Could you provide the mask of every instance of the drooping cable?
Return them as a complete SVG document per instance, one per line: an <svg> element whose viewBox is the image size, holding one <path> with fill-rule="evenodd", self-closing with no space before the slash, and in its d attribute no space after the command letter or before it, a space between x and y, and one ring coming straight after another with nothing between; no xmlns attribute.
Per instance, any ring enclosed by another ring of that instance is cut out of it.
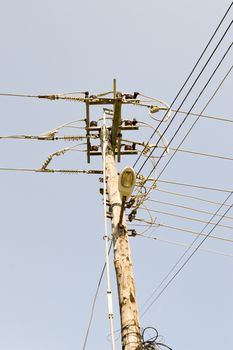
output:
<svg viewBox="0 0 233 350"><path fill-rule="evenodd" d="M173 350L168 346L163 343L159 342L158 343L158 339L159 335L157 330L153 327L147 327L143 329L141 339L142 337L141 343L137 349L138 350L156 350L161 349L161 347L169 350ZM149 338L147 337L146 339L146 335L145 333L148 329L150 332ZM154 332L154 335L152 336L151 337L151 332Z"/></svg>

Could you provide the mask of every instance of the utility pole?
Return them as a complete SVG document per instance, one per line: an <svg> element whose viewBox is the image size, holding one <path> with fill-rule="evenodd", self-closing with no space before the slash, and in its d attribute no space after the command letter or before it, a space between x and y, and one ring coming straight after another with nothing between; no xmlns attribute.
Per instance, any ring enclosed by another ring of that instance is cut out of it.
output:
<svg viewBox="0 0 233 350"><path fill-rule="evenodd" d="M101 136L103 156L104 161L105 173L108 197L112 216L112 235L114 250L114 263L117 282L120 313L121 325L121 330L122 350L134 350L138 348L141 343L141 332L136 298L136 294L130 250L125 215L121 213L122 202L118 186L118 176L115 161L115 153L117 140L119 133L121 121L121 98L116 96L116 91L114 91L115 103L111 134L105 126L102 130ZM114 87L116 85L114 81Z"/></svg>
<svg viewBox="0 0 233 350"><path fill-rule="evenodd" d="M136 297L135 285L129 244L125 218L123 214L122 225L118 225L120 220L121 202L120 194L118 188L118 176L116 168L114 154L109 137L108 138L105 157L105 163L107 187L109 202L112 209L112 235L114 246L114 263L116 274L121 322L121 327L122 349L125 350L135 350L141 343L141 336L140 327Z"/></svg>
<svg viewBox="0 0 233 350"><path fill-rule="evenodd" d="M90 163L92 156L103 156L103 170L57 169L47 168L54 157L62 155L66 152L77 148L80 144L64 148L49 155L40 168L36 169L23 169L37 172L103 174L104 216L104 232L106 264L108 311L111 332L112 350L115 350L113 319L112 294L110 280L109 248L108 244L109 240L107 225L107 205L110 206L112 225L112 239L114 250L114 262L118 291L121 325L122 350L141 350L145 349L158 350L160 345L170 348L161 343L157 343L158 332L152 327L147 327L142 331L140 326L134 278L124 209L126 200L130 197L136 182L136 176L133 168L127 167L122 171L119 182L115 158L120 162L122 155L138 155L137 145L142 145L144 154L153 146L141 142L122 139L122 132L128 130L139 130L137 119L130 120L121 118L121 111L122 105L129 105L140 106L148 109L150 115L161 110L168 110L167 114L171 113L170 107L163 101L152 99L161 105L151 105L150 101L138 99L138 95L144 98L148 97L137 92L131 93L118 93L116 89L116 79L113 83L113 91L103 93L96 95L90 95L88 91L80 92L77 97L72 94L33 95L5 94L0 95L26 97L53 100L61 100L84 103L86 107L85 127L86 135L80 135L56 136L61 128L75 124L81 120L67 123L38 136L28 135L21 135L9 136L0 138L20 138L25 139L79 141L86 138L86 146L87 162ZM90 120L90 107L104 105L104 117L97 120ZM146 340L144 336L147 329L155 330L155 336ZM112 126L106 126L106 113L111 116ZM95 142L100 139L103 150L99 151L99 144ZM98 121L104 119L102 128L98 126ZM85 348L91 321L90 322L84 344ZM128 207L134 203L134 199L128 203ZM24 170L22 169L15 169L3 168L7 170ZM105 106L114 107L109 109ZM151 179L147 177L146 181ZM106 198L108 195L108 204Z"/></svg>
<svg viewBox="0 0 233 350"><path fill-rule="evenodd" d="M99 170L87 170L82 172L92 174L103 173L104 233L106 266L107 288L108 314L110 324L112 350L115 350L113 319L112 293L110 279L109 246L109 240L107 224L107 205L110 206L112 229L112 239L114 250L114 262L118 291L118 297L120 313L122 350L141 350L146 349L157 350L159 349L156 342L157 336L153 337L146 341L144 336L146 328L142 331L140 325L138 309L136 298L136 292L126 221L124 209L127 198L129 181L127 186L127 191L123 194L122 187L120 194L119 187L119 179L116 167L116 162L115 157L119 163L122 155L137 155L136 143L144 145L144 143L132 141L127 144L122 144L122 132L127 131L139 130L137 119L130 120L126 119L122 120L121 113L122 105L127 105L142 106L148 108L151 114L170 108L167 104L160 101L163 106L152 105L145 101L137 99L139 92L129 93L121 93L116 91L116 81L114 78L112 91L95 95L90 95L88 91L81 92L85 96L46 95L36 96L39 98L46 98L50 100L61 99L85 103L86 107L86 114L85 123L87 152L87 163L90 163L93 156L102 156L103 160L103 171ZM93 106L105 105L103 117L98 120L91 120L90 108ZM53 157L60 155L70 149L68 148L56 152L49 156L38 171L55 171L47 168ZM44 136L51 140L55 139L54 135L58 132L56 129ZM111 125L106 126L106 114L110 115ZM101 152L99 149L99 145L94 142L99 139L101 140ZM134 169L127 167L133 171L134 177L134 187L136 180ZM103 120L102 127L98 126L99 120ZM70 136L69 140L74 140L76 136ZM121 174L123 178L125 168ZM120 186L124 187L122 181Z"/></svg>

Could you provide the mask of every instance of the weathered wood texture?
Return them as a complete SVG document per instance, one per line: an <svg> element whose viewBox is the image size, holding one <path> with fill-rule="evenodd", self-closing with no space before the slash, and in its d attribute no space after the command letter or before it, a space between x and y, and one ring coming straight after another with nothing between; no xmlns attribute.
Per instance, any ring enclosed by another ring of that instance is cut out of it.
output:
<svg viewBox="0 0 233 350"><path fill-rule="evenodd" d="M120 194L118 190L118 177L112 148L110 142L108 142L105 161L106 167L107 188L109 201L112 208L112 233L114 245L114 262L118 289L121 323L122 345L122 350L135 350L141 342L141 336L135 288L130 250L126 226L125 216L123 214L123 219L122 223L125 229L120 229L118 225L120 216L121 202Z"/></svg>

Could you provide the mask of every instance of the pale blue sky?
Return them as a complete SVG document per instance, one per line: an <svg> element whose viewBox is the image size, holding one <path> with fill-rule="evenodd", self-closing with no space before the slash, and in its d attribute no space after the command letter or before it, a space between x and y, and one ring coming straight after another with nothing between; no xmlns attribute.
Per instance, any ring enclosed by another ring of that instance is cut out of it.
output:
<svg viewBox="0 0 233 350"><path fill-rule="evenodd" d="M57 93L88 90L93 93L111 90L113 78L117 78L118 88L125 92L137 91L170 102L175 96L209 39L230 3L224 0L170 1L80 1L48 1L10 0L0 3L1 62L0 67L0 93L10 92L36 94ZM103 210L98 176L1 172L0 299L0 350L81 350L90 314L91 305L104 260L103 223ZM198 251L191 261L141 320L142 327L152 326L156 328L166 344L174 350L181 350L233 348L232 326L233 320L232 296L233 292L232 272L233 258ZM0 97L1 129L0 135L28 134L37 135L69 121L84 117L84 106L75 103ZM139 307L144 302L184 251L185 248L143 238L137 237L130 240L133 259ZM199 157L179 153L164 172L162 179L228 189L232 190L232 161ZM49 154L72 143L10 140L0 140L0 167L39 168ZM201 119L182 147L187 149L232 157L232 123ZM86 349L110 349L105 278L102 284ZM205 112L207 114L232 119L232 76L230 76ZM101 158L96 158L88 167L83 153L73 152L54 160L53 168L102 168ZM183 110L188 109L216 65L231 42L232 34L231 29ZM199 190L161 184L160 189L198 196L215 201L224 201L227 193ZM232 51L226 59L196 107L195 112L200 111L232 64ZM210 211L216 210L216 206L170 196L155 191L151 198ZM189 244L194 237L187 233L161 228L153 232L158 238ZM153 213L158 222L200 231L204 224ZM149 208L209 220L210 216L167 207L147 202ZM232 243L209 239L203 247L233 254ZM115 323L115 329L119 329L119 315L114 274L112 270ZM126 109L126 116L149 120L145 110ZM219 227L213 233L232 240L232 229ZM210 50L210 54L232 17L232 10ZM190 120L171 146L176 147L190 125ZM166 136L169 140L182 119L178 117ZM151 132L141 127L138 138L146 141ZM119 171L125 164L133 165L134 159L129 157L118 167ZM222 224L232 226L232 219L224 219ZM76 129L65 129L65 135L74 134ZM141 210L140 217L148 217ZM157 171L167 162L167 157ZM233 216L232 209L227 215ZM94 116L99 117L99 109ZM121 346L118 339L117 350Z"/></svg>

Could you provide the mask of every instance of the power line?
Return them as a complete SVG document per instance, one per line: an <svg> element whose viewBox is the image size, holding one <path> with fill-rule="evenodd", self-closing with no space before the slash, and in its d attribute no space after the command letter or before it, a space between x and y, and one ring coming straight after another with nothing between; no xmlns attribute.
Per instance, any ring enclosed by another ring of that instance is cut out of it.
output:
<svg viewBox="0 0 233 350"><path fill-rule="evenodd" d="M222 24L229 12L233 4L232 2L229 7L227 9L224 15L220 21L214 32L208 42L203 51L196 62L187 78L180 89L178 93L175 97L170 106L171 107L173 106L175 102L178 98L189 80L193 74L196 68L204 55L215 36ZM152 134L147 143L146 147L149 143L164 120L165 120L168 113L168 111L167 111L159 124L156 129ZM186 98L192 89L196 82L196 81L202 73L203 69L199 74L198 76L185 98L186 100ZM135 162L133 167L135 167L141 157L141 153ZM179 107L178 110L180 109L185 101L184 99L182 103Z"/></svg>
<svg viewBox="0 0 233 350"><path fill-rule="evenodd" d="M231 193L233 191L230 189L226 189L214 187L198 185L194 184L185 183L173 181L163 180L157 180L151 179L151 181L157 181L161 183L170 184L180 186L195 188L206 190L212 191L223 192L227 192ZM150 180L149 178L148 180Z"/></svg>
<svg viewBox="0 0 233 350"><path fill-rule="evenodd" d="M43 134L41 135L14 135L0 136L0 139L7 139L26 140L30 140L49 141L59 140L70 141L80 141L84 139L87 139L87 137L82 135L78 135L60 136L56 136L48 134ZM89 135L88 139L89 138L91 138L96 139L97 137L93 135Z"/></svg>
<svg viewBox="0 0 233 350"><path fill-rule="evenodd" d="M231 119L215 116L206 115L202 114L194 113L190 112L189 115L192 116L196 116L202 118L210 119L212 120L216 120L224 122L233 123L233 120ZM184 111L172 109L171 111L173 112L177 112L182 114L186 114L189 113Z"/></svg>
<svg viewBox="0 0 233 350"><path fill-rule="evenodd" d="M179 242L167 240L161 239L156 236L156 237L149 236L142 234L138 234L137 232L136 236L139 236L144 238L151 239L155 241L160 241L158 242L166 243L178 246L185 247L189 247L189 245ZM213 250L212 249L200 248L199 250L210 253L214 254L219 255L230 257L233 257L233 254L230 254L219 251Z"/></svg>
<svg viewBox="0 0 233 350"><path fill-rule="evenodd" d="M156 188L156 192L157 191L168 194L185 198L194 199L198 201L200 201L217 205L221 205L221 202L215 201L210 200L202 198L203 197L194 196L181 193L170 191L165 190L158 188ZM224 206L225 206L229 207L230 205L225 204Z"/></svg>
<svg viewBox="0 0 233 350"><path fill-rule="evenodd" d="M179 150L181 145L182 145L190 133L199 119L199 116L193 123L186 134L185 135L175 151L164 167L160 173L158 177L159 178L165 170L175 155L178 150ZM207 103L201 112L202 114L204 111L215 96L226 79L230 73L233 67L232 65L218 86L214 93L208 101ZM216 71L219 66L222 62L225 57L230 50L232 46L232 42L231 44L228 48L223 57L216 68L211 77L215 74ZM192 106L190 110L194 107Z"/></svg>
<svg viewBox="0 0 233 350"><path fill-rule="evenodd" d="M160 146L152 145L147 146L150 148L154 148L165 149L166 153L168 154L169 151L180 152L195 155L199 156L203 156L213 158L232 161L233 159L233 157L229 157L213 154L211 153L199 152L186 149L182 149L178 147L176 148L169 147L168 145ZM140 142L136 142L128 140L123 140L125 141L135 143L137 143L141 145L144 143ZM159 156L158 158L160 158Z"/></svg>
<svg viewBox="0 0 233 350"><path fill-rule="evenodd" d="M156 227L157 229L161 227L162 229L163 227L168 228L177 231L183 232L185 233L189 233L199 237L201 236L205 237L207 235L193 230L181 228L176 226L169 225L162 223L161 223L158 222L145 225L147 224L140 224L130 223L134 226L132 227L150 227L148 228ZM209 237L212 239L219 240L230 243L233 243L233 240L231 239L226 238L218 236L215 235L215 236L210 235Z"/></svg>
<svg viewBox="0 0 233 350"><path fill-rule="evenodd" d="M231 22L224 33L220 40L211 54L192 85L182 102L178 108L178 110L181 108L185 101L203 72L213 56L223 39L227 33L233 21L231 21ZM230 9L232 5L233 4L231 4L223 18L211 38L203 52L198 60L189 76L184 84L176 97L170 106L171 108L177 98L180 94L189 79L193 73L208 47L210 43L215 35L225 17ZM158 145L162 137L166 132L170 126L178 112L176 112L165 129L163 133L157 143ZM153 137L168 113L168 110L159 124L156 129L152 134L147 143L148 144ZM140 173L145 164L153 152L153 150L150 154L139 169L138 173ZM141 156L140 154L139 156L134 164L134 168ZM186 120L187 116L183 119Z"/></svg>
<svg viewBox="0 0 233 350"><path fill-rule="evenodd" d="M89 320L87 329L84 341L83 348L81 349L85 350L88 338L90 331L91 326L93 319L95 307L99 291L102 281L106 267L106 262L105 262L101 272L97 286L97 288L94 297L91 309L90 319ZM108 252L109 255L112 247L112 242L111 240L110 246Z"/></svg>
<svg viewBox="0 0 233 350"><path fill-rule="evenodd" d="M188 132L187 132L176 150L166 164L160 173L157 177L157 180L161 177L162 173L163 173L170 162L174 157L178 150L185 140L199 119L199 116L194 122ZM232 65L231 67L221 81L217 88L212 95L203 109L201 113L205 112L204 111L215 96L231 71L232 69ZM189 111L191 111L196 102L213 76L232 46L232 42L218 64L211 76L208 80L198 97L192 106ZM143 180L143 184L146 183L158 164L162 157L166 151L167 147L163 152L158 161L153 165L152 169L147 177ZM176 131L172 138L169 142L167 146L168 148L181 126L184 122L187 116L186 116ZM147 197L153 188L153 184L147 193ZM158 141L157 143L150 153L149 158L150 156L154 150L154 148L158 145ZM140 191L138 188L138 192Z"/></svg>
<svg viewBox="0 0 233 350"><path fill-rule="evenodd" d="M1 166L0 171L10 171L23 172L27 172L46 173L52 173L77 174L101 174L104 172L101 170L79 170L75 169L71 170L65 169L42 169L24 168L2 168Z"/></svg>
<svg viewBox="0 0 233 350"><path fill-rule="evenodd" d="M147 200L150 202L151 202L163 204L170 206L188 210L193 211L200 213L209 215L213 215L215 213L207 211L198 209L191 207L183 205L176 204L164 201L149 199ZM229 216L224 217L228 219L233 219L233 217ZM215 215L221 217L223 215L217 214ZM139 208L142 210L143 210L143 208Z"/></svg>
<svg viewBox="0 0 233 350"><path fill-rule="evenodd" d="M203 223L207 223L207 221L196 218L183 215L176 214L164 211L159 210L149 209L151 212L155 212L156 213L165 215L175 217L192 221ZM233 226L219 224L221 225L218 226L226 228L233 230ZM215 225L216 224L212 222L208 222L208 224L213 225Z"/></svg>
<svg viewBox="0 0 233 350"><path fill-rule="evenodd" d="M233 203L225 212L224 214L218 221L214 226L206 235L202 240L197 246L191 254L184 262L178 270L165 285L163 288L156 297L152 301L145 310L142 315L143 316L156 301L180 272L200 247L211 234L216 227L217 227L233 206ZM222 204L217 210L213 216L211 217L209 221L203 228L191 244L182 255L178 260L176 263L168 273L163 279L143 305L143 307L152 299L155 294L167 279L182 260L188 252L193 246L203 232L208 226L211 221L214 217L221 209L229 199L231 196L233 192L231 192L227 197Z"/></svg>
<svg viewBox="0 0 233 350"><path fill-rule="evenodd" d="M7 93L0 93L0 96L16 97L22 97L33 98L37 98L40 96L38 95L23 94Z"/></svg>
<svg viewBox="0 0 233 350"><path fill-rule="evenodd" d="M0 96L13 97L33 98L43 99L47 99L52 101L55 100L60 100L58 99L69 101L84 102L85 99L80 97L72 96L68 95L66 96L62 94L41 95L20 94L12 93L11 93L0 93Z"/></svg>
<svg viewBox="0 0 233 350"><path fill-rule="evenodd" d="M232 43L231 43L219 62L216 67L199 94L198 95L191 107L188 113L191 111L206 88L213 77L216 73L217 70L220 66L230 50L232 46ZM219 89L232 69L232 66L221 82L217 89L209 100L201 113L205 110L208 105ZM187 114L173 135L171 139L168 144L168 147L174 139L177 134L184 123L188 115L189 114ZM192 125L188 132L182 140L178 147L178 148L182 145L186 138L189 134L196 123L199 119L197 118L195 122ZM156 163L156 164L152 169L147 177L147 180L153 172L155 168L158 164L162 158L162 157L166 151L165 149L162 154ZM163 169L160 173L158 177L159 178L175 155L177 151L175 151ZM138 173L140 172L146 163L146 162L150 157L154 150L153 148L146 160L145 160ZM164 133L162 135L166 132L167 128L166 128ZM158 141L155 147L157 146L159 141ZM232 24L233 20L231 23ZM145 182L147 181L146 179Z"/></svg>
<svg viewBox="0 0 233 350"><path fill-rule="evenodd" d="M179 147L175 148L169 148L171 151L178 152L176 151L186 153L199 156L203 156L213 158L224 160L227 160L232 161L233 159L233 157L220 156L220 155L213 154L201 152L193 151L184 149L180 149Z"/></svg>

